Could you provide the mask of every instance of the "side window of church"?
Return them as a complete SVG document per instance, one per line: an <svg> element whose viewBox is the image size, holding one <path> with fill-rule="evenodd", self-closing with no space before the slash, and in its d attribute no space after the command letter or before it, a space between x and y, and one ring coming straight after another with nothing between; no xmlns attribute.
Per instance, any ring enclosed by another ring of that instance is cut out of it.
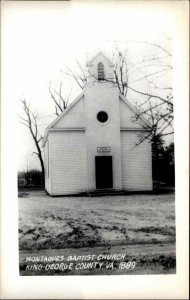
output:
<svg viewBox="0 0 190 300"><path fill-rule="evenodd" d="M101 61L98 65L98 80L104 80L104 66L102 62Z"/></svg>

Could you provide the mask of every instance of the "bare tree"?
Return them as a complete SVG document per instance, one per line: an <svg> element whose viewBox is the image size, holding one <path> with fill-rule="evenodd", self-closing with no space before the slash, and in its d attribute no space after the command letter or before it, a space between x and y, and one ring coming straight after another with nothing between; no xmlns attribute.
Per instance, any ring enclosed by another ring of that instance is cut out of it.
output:
<svg viewBox="0 0 190 300"><path fill-rule="evenodd" d="M79 86L82 90L87 83L88 73L88 72L87 68L81 64L77 59L76 62L77 68L78 70L74 72L73 72L67 65L66 70L64 73L74 79L78 86Z"/></svg>
<svg viewBox="0 0 190 300"><path fill-rule="evenodd" d="M158 76L163 76L163 73L171 72L172 68L171 64L167 61L171 58L170 52L159 45L152 43L144 43L157 48L162 52L164 52L164 56L161 54L152 55L147 58L135 63L130 63L127 58L127 50L123 51L123 52L117 49L116 50L113 56L114 72L114 80L104 79L117 85L120 93L126 97L130 92L130 98L139 98L138 103L135 103L137 109L136 118L137 122L141 116L146 117L151 125L146 128L151 132L147 135L142 135L152 141L155 140L156 135L160 137L173 134L173 94L172 96L173 88L170 86L165 86L159 85L159 80ZM145 91L136 87L138 83L143 81L146 87Z"/></svg>
<svg viewBox="0 0 190 300"><path fill-rule="evenodd" d="M127 86L127 90L131 92L134 96L140 96L140 100L137 106L139 112L136 116L136 120L138 120L140 116L144 116L148 119L151 124L151 139L155 140L156 135L159 137L163 137L167 135L171 135L174 133L173 126L173 87L166 83L167 79L163 82L163 78L167 78L169 74L171 78L171 69L172 71L171 58L172 56L169 50L162 46L158 44L149 42L140 42L136 41L135 43L143 43L149 47L153 47L154 51L147 58L140 61L134 64L128 63L129 67L127 75L129 80L125 82ZM141 81L142 82L146 83L146 89L142 90L135 86Z"/></svg>
<svg viewBox="0 0 190 300"><path fill-rule="evenodd" d="M23 114L19 115L20 120L20 123L27 127L28 128L34 142L37 151L34 151L33 154L37 155L38 158L40 162L42 173L42 177L43 183L44 185L44 175L45 175L43 158L42 155L42 151L40 146L40 142L43 138L43 137L39 132L39 123L40 117L31 110L29 103L27 103L26 99L22 99L21 101L22 107L22 113ZM49 88L50 95L55 105L55 113L58 117L67 107L70 96L70 92L67 97L63 97L62 90L62 83L61 81L58 91L50 86L52 85L50 83Z"/></svg>
<svg viewBox="0 0 190 300"><path fill-rule="evenodd" d="M43 138L44 137L39 134L39 122L38 124L39 119L38 115L33 112L30 108L30 106L26 101L26 99L22 99L21 102L23 115L21 115L19 116L20 120L20 123L27 127L28 128L36 147L37 152L32 152L35 154L36 154L40 162L42 173L42 177L43 183L44 185L44 172L45 174L44 168L44 164L42 156L42 152L40 146L40 142Z"/></svg>
<svg viewBox="0 0 190 300"><path fill-rule="evenodd" d="M133 100L137 110L135 121L139 121L141 116L146 117L151 125L145 128L149 130L149 134L143 136L151 141L155 140L156 135L160 137L161 136L171 135L174 133L173 126L173 94L172 96L173 88L169 85L160 84L161 78L171 72L172 68L171 61L171 54L169 50L159 44L148 42L143 42L133 41L133 43L142 43L154 49L150 55L135 62L131 62L128 58L128 50L121 51L117 47L113 53L112 61L114 66L114 79L105 78L105 80L115 85L116 84L120 93L126 97L129 97L129 100L134 99L138 99L138 102ZM77 61L78 71L74 72L67 68L66 74L72 77L82 90L87 82L88 70ZM145 88L139 88L138 84L144 83ZM140 142L144 141L141 137ZM94 76L95 80L99 79Z"/></svg>
<svg viewBox="0 0 190 300"><path fill-rule="evenodd" d="M63 96L62 87L62 82L60 82L59 89L58 91L54 88L51 87L51 82L49 85L49 91L51 98L53 101L55 105L55 114L58 116L67 108L70 97L71 92L71 90L67 96Z"/></svg>
<svg viewBox="0 0 190 300"><path fill-rule="evenodd" d="M143 125L142 122L139 122L141 126L145 129L148 129L149 132L145 135L141 135L140 142L141 142L145 139L147 139L154 143L156 142L156 140L162 137L173 134L174 130L173 129L173 110L168 103L164 103L161 101L154 101L153 103L151 95L149 96L146 101L141 104L138 108L138 112L136 113L135 120L136 122L140 121L140 117L143 116L147 119L149 120L149 125Z"/></svg>

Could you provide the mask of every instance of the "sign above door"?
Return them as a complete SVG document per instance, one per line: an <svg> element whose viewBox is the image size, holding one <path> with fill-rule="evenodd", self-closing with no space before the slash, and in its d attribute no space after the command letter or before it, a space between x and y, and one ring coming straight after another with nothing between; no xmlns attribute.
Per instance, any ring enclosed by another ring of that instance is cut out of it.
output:
<svg viewBox="0 0 190 300"><path fill-rule="evenodd" d="M102 152L100 153L105 152L111 152L111 147L97 147L97 152Z"/></svg>

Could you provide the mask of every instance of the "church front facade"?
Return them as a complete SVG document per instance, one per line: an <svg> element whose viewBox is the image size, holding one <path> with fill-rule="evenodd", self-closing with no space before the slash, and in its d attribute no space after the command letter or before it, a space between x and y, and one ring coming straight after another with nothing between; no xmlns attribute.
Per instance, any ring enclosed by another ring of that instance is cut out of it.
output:
<svg viewBox="0 0 190 300"><path fill-rule="evenodd" d="M148 122L143 118L139 118L138 122L135 121L136 111L127 99L119 93L117 86L109 82L113 77L113 66L109 59L100 53L87 64L89 72L88 82L85 87L82 94L54 121L47 127L43 143L44 149L45 181L45 187L48 193L53 196L75 194L86 192L107 191L145 191L152 190L152 161L151 144L146 139L141 143L139 143L139 135L145 134L148 127Z"/></svg>

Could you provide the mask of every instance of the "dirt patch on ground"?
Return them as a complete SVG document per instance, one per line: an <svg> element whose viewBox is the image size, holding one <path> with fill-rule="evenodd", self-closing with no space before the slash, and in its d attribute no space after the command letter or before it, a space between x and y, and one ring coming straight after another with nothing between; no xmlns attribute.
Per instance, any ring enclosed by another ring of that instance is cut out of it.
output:
<svg viewBox="0 0 190 300"><path fill-rule="evenodd" d="M174 237L175 235L175 228L174 226L166 227L168 226L164 227L155 227L151 226L149 227L145 227L134 230L134 231L139 232L151 233L156 234L166 235Z"/></svg>

